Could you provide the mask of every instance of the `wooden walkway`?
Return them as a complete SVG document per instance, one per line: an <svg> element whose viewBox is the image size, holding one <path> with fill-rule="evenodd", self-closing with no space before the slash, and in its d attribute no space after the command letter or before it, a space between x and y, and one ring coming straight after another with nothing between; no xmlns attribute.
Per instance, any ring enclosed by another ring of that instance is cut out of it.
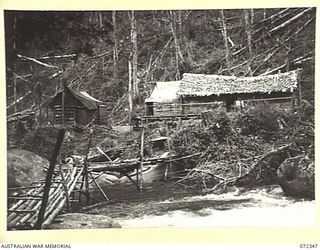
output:
<svg viewBox="0 0 320 250"><path fill-rule="evenodd" d="M43 196L45 181L41 181L39 182L35 182L33 186L27 189L30 190L23 195L7 197L10 199L15 201L7 211L7 230L34 229L37 222ZM75 167L64 170L63 180L59 171L55 173L58 174L53 178L49 192L49 196L43 220L42 227L50 224L64 207L67 202L67 197L69 197L75 188L79 178L82 175L83 167ZM68 194L66 196L66 188Z"/></svg>

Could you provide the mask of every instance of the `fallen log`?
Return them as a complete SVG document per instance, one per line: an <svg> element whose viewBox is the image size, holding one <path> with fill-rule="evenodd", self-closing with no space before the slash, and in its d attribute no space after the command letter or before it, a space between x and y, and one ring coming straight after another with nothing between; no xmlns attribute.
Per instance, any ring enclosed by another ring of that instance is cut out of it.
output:
<svg viewBox="0 0 320 250"><path fill-rule="evenodd" d="M271 34L283 28L297 20L299 18L306 14L308 12L312 10L313 9L315 8L312 7L310 8L309 8L303 11L296 15L292 18L288 20L280 25L279 25L271 30L270 29L270 34Z"/></svg>

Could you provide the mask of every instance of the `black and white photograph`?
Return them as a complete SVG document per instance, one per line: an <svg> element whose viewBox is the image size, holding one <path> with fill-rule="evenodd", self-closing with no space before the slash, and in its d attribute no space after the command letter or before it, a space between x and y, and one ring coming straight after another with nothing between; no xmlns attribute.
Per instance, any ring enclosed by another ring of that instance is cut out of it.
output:
<svg viewBox="0 0 320 250"><path fill-rule="evenodd" d="M272 8L125 10L34 10L4 9L4 17L7 148L7 189L2 198L6 206L6 231L41 230L94 229L157 228L290 227L311 227L316 223L315 181L315 75L316 7Z"/></svg>

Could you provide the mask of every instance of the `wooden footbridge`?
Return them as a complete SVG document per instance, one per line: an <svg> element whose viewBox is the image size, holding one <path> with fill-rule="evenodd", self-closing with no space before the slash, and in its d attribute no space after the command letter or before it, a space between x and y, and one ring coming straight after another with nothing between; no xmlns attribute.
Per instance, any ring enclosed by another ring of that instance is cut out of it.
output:
<svg viewBox="0 0 320 250"><path fill-rule="evenodd" d="M38 226L44 227L50 224L64 207L69 204L73 192L78 183L78 181L83 172L83 168L74 167L75 168L63 170L64 174L60 174L52 179L51 185L49 189L48 198L45 206L45 210L42 216L40 212L43 205L44 205L43 200L45 192L45 181L36 182L30 187L26 188L28 191L23 195L8 196L9 200L13 200L14 202L7 212L7 230L30 229L37 229Z"/></svg>

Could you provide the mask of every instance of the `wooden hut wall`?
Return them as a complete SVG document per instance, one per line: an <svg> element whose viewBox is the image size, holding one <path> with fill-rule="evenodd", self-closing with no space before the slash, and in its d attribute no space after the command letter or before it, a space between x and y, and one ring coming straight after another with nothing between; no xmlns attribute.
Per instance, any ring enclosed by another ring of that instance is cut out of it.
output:
<svg viewBox="0 0 320 250"><path fill-rule="evenodd" d="M196 96L184 97L182 102L183 106L182 109L184 114L198 114L206 110L212 110L223 105L222 99L220 97L211 95L213 96Z"/></svg>
<svg viewBox="0 0 320 250"><path fill-rule="evenodd" d="M65 124L71 125L74 124L80 124L85 125L92 121L95 116L97 112L96 110L90 110L86 107L67 90L65 93L65 100L64 104L65 114L64 116ZM62 93L55 96L50 104L48 112L49 118L52 123L57 124L62 124Z"/></svg>
<svg viewBox="0 0 320 250"><path fill-rule="evenodd" d="M235 105L235 101L242 101L245 107L256 105L263 103L276 107L280 107L286 109L290 109L294 106L295 98L295 94L291 92L276 92L271 94L265 93L244 94L222 95L218 96L214 95L208 96L187 96L182 98L183 109L182 113L187 114L197 114L205 110L212 110L218 107L224 106L225 107L229 104Z"/></svg>
<svg viewBox="0 0 320 250"><path fill-rule="evenodd" d="M72 107L65 107L64 117L65 123L66 124L75 124L76 122L76 114L77 112L76 108ZM62 124L62 107L59 105L57 105L52 108L52 122L58 124Z"/></svg>
<svg viewBox="0 0 320 250"><path fill-rule="evenodd" d="M97 119L97 123L102 124L108 124L109 116L110 111L108 106L106 105L98 105Z"/></svg>
<svg viewBox="0 0 320 250"><path fill-rule="evenodd" d="M290 109L295 106L295 101L296 103L294 92L274 92L276 93L272 93L268 94L267 93L259 94L250 94L252 95L244 94L240 94L236 96L236 100L242 101L243 105L246 107L258 105L263 103L270 106L275 107L277 107L285 109Z"/></svg>
<svg viewBox="0 0 320 250"><path fill-rule="evenodd" d="M153 115L156 116L161 116L176 115L180 115L181 113L181 107L180 103L157 103L155 101L151 107L150 105L149 108L153 107Z"/></svg>

